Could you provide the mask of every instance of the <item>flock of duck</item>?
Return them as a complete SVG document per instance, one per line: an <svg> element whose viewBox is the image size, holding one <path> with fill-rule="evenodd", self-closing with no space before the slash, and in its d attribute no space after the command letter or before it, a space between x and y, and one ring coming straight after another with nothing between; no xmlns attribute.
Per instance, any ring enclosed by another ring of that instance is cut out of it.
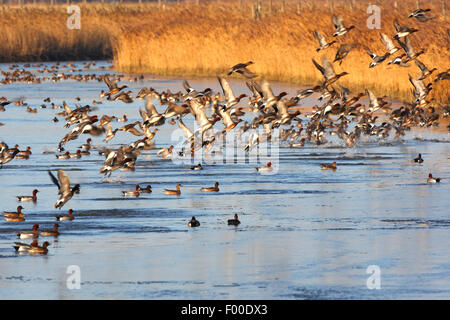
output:
<svg viewBox="0 0 450 320"><path fill-rule="evenodd" d="M248 152L263 142L268 142L275 138L291 147L301 147L308 143L318 145L326 143L329 136L338 136L346 147L353 147L363 135L381 140L387 139L393 132L397 140L414 126L438 126L439 116L448 117L449 108L427 100L433 82L450 80L449 70L439 73L432 82L424 83L437 68L429 69L416 58L425 51L415 52L408 37L419 30L401 24L394 20L395 35L391 38L380 32L380 37L387 50L380 56L365 48L372 60L368 68L376 67L402 49L404 54L391 58L387 63L409 68L409 62L414 60L421 73L417 78L408 76L413 88L414 102L407 103L396 109L391 108L385 97L377 97L368 89L363 93L352 94L346 87L335 89L334 84L348 72L338 73L334 71L333 63L343 61L350 51L359 46L354 44L340 44L333 62L323 55L320 65L314 58L312 62L323 76L325 80L312 88L298 91L294 97L286 98L287 92L275 94L267 80L256 81L257 75L249 69L253 62L239 63L228 70L226 76L237 74L244 77L250 93L244 93L237 96L224 76L217 76L222 91L216 94L209 88L201 90L193 88L187 81L183 81L184 92L158 92L152 88L142 88L134 97L131 91L124 91L129 86L117 84L120 79L108 74L102 76L88 75L69 76L58 71L58 64L50 69L41 64L33 67L44 67L37 74L43 72L53 73L53 77L41 78L28 71L11 66L11 72L2 72L4 79L1 84L10 84L16 82L39 83L46 80L55 82L68 79L83 81L95 80L104 82L108 89L101 92L98 98L130 104L136 99L145 99L145 109L138 109L142 120L129 123L125 114L122 119L104 114L100 117L90 114L94 111L89 105L81 106L72 109L64 102L62 106L55 105L49 97L43 101L55 109L63 108L51 121L59 123L58 117L64 117L66 128L72 128L58 143L56 159L79 158L90 155L94 148L105 157L104 165L98 170L100 174L110 176L115 170L134 171L136 162L142 151L155 148L154 140L158 132L158 127L168 123L179 127L185 135L185 141L181 150L175 150L173 145L160 149L156 154L163 159L171 159L175 157L193 157L198 152L210 152L226 135L234 134L241 138L246 131L251 132L247 140L242 141L242 149ZM39 231L39 224L34 224L31 232L16 232L19 239L34 239L30 244L18 242L13 246L17 251L44 254L48 252L48 240L39 246L37 240L39 236L59 236L58 224L51 230ZM82 188L79 184L72 185L64 170L59 169L56 176L48 170L49 178L57 187L59 196L53 207L60 209ZM140 139L115 149L104 146L98 149L92 145L92 137L104 136L103 142L109 143L120 130ZM21 151L18 145L10 149L5 142L0 142L0 166L5 165L15 159L28 159L32 154L30 147ZM302 100L315 93L320 93L319 101L324 101L323 106L314 106L312 112L303 114L298 107ZM334 38L346 36L355 26L345 27L342 16L332 18L335 27ZM23 206L18 206L16 212L4 212L5 221L25 222ZM79 138L82 133L92 136L73 153L65 150L66 144ZM141 187L138 183L134 190L122 191L124 197L138 197L143 193L152 193L152 186ZM328 42L320 32L314 31L319 44L317 52L331 48L337 41ZM410 16L422 23L430 20L427 9L417 9ZM193 131L184 124L183 118L189 115L193 116L198 129ZM19 202L36 201L39 190L34 189L31 196L17 196ZM263 166L256 167L256 172L269 173L273 170L272 161ZM175 190L165 189L164 194L180 196L182 184L177 184ZM13 103L2 96L0 100L0 111L4 111ZM56 216L57 221L74 220L73 212L70 208L68 215ZM201 192L219 192L219 181L214 186L201 188ZM321 169L336 171L337 165L335 161L330 164L321 164ZM188 223L188 227L198 227L201 223L193 217ZM165 111L159 114L153 101L167 107ZM236 213L233 219L228 220L228 225L238 225L240 222ZM442 179L433 177L430 172L427 183L438 183ZM241 119L245 114L256 114L251 122ZM15 106L27 106L22 98L14 101ZM191 166L191 170L203 170L202 163ZM223 122L224 128L220 130L213 130L218 122ZM248 101L248 107L238 106L245 97ZM368 97L368 106L359 100L364 96ZM421 164L424 160L420 154L414 161ZM279 137L273 137L273 131L279 127ZM114 122L127 123L113 129ZM94 66L93 62L85 65L84 70ZM71 67L75 73L75 65L70 64L63 67ZM100 104L103 102L93 100L91 104ZM206 110L211 110L211 116L207 117ZM28 112L37 112L28 106ZM263 133L257 133L261 126Z"/></svg>

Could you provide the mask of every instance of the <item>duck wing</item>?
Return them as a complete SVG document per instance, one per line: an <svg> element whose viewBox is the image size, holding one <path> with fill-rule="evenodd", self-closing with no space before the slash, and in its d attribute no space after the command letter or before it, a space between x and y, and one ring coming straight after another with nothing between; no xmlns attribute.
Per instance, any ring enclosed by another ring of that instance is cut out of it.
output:
<svg viewBox="0 0 450 320"><path fill-rule="evenodd" d="M327 45L327 42L323 35L318 32L319 31L314 31L313 33L316 38L318 41L320 47L323 47Z"/></svg>
<svg viewBox="0 0 450 320"><path fill-rule="evenodd" d="M236 101L236 98L227 80L218 76L218 80L219 82L225 97L225 98L228 102L232 101Z"/></svg>
<svg viewBox="0 0 450 320"><path fill-rule="evenodd" d="M62 169L58 169L58 178L60 185L60 190L61 194L65 194L70 193L70 181L66 173Z"/></svg>
<svg viewBox="0 0 450 320"><path fill-rule="evenodd" d="M59 191L60 189L60 185L57 178L53 175L51 171L48 171L50 177L52 181L58 188Z"/></svg>
<svg viewBox="0 0 450 320"><path fill-rule="evenodd" d="M152 100L153 99L147 98L145 107L147 114L149 117L153 115L158 115L158 113L154 104Z"/></svg>

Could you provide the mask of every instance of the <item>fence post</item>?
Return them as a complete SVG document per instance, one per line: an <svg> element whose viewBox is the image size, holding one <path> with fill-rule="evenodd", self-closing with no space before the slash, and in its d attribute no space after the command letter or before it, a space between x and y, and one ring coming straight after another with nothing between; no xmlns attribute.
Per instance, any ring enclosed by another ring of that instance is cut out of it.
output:
<svg viewBox="0 0 450 320"><path fill-rule="evenodd" d="M272 15L272 0L269 0L269 15Z"/></svg>
<svg viewBox="0 0 450 320"><path fill-rule="evenodd" d="M282 0L281 5L281 12L284 13L285 11L285 0Z"/></svg>
<svg viewBox="0 0 450 320"><path fill-rule="evenodd" d="M301 7L301 3L299 0L297 3L297 15L300 15Z"/></svg>

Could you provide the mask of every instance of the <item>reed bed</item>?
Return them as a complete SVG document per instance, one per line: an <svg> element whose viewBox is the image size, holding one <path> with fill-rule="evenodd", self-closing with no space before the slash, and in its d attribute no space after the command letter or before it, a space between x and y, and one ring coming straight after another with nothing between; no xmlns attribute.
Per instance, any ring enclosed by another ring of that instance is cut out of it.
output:
<svg viewBox="0 0 450 320"><path fill-rule="evenodd" d="M379 95L384 95L410 101L412 85L408 82L408 73L415 77L420 71L413 62L410 68L382 65L369 69L370 58L363 48L367 45L374 53L383 54L384 48L379 37L379 31L394 36L393 19L397 18L401 24L407 24L421 30L410 37L415 50L425 49L425 53L419 59L430 68L435 67L441 72L449 68L449 37L450 23L442 13L442 0L419 1L421 8L432 8L433 20L423 23L408 18L408 14L417 7L417 0L404 0L396 2L389 0L370 1L381 7L381 29L368 29L367 24L369 1L336 0L260 1L259 10L255 10L256 1L234 0L230 1L201 1L198 6L195 1L184 1L167 3L123 4L93 4L81 5L82 21L81 30L69 30L65 26L68 15L65 11L65 6L33 6L22 8L4 7L0 12L0 25L5 32L0 34L0 40L5 45L0 48L1 61L113 58L115 67L120 71L170 76L213 76L224 73L231 66L240 62L255 61L249 69L270 80L308 85L317 84L323 78L312 62L312 57L320 63L323 53L332 60L340 43L356 43L361 46L350 52L341 65L335 64L336 72L346 71L350 73L337 83L356 92L369 88ZM343 15L345 25L354 25L355 29L338 39L333 47L317 53L317 42L313 35L313 30L318 30L331 42L334 29L331 19L332 15ZM449 104L449 81L440 81L434 85L430 97L442 103Z"/></svg>

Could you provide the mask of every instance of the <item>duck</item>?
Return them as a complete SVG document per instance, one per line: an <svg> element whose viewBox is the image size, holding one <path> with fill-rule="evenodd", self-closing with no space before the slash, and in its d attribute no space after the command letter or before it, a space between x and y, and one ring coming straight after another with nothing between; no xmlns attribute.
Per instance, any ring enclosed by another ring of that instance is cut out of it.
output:
<svg viewBox="0 0 450 320"><path fill-rule="evenodd" d="M392 40L385 34L380 32L380 37L381 41L385 47L386 51L386 53L388 56L393 54L399 50L399 48L395 46Z"/></svg>
<svg viewBox="0 0 450 320"><path fill-rule="evenodd" d="M200 222L193 216L191 220L188 223L188 227L198 227L200 226Z"/></svg>
<svg viewBox="0 0 450 320"><path fill-rule="evenodd" d="M337 169L336 164L336 162L331 163L333 164L321 164L321 169L325 170L329 170L329 169L333 170L333 171Z"/></svg>
<svg viewBox="0 0 450 320"><path fill-rule="evenodd" d="M46 241L41 245L43 246L32 246L28 251L29 254L46 254L48 253L48 249L46 248L51 244L47 241Z"/></svg>
<svg viewBox="0 0 450 320"><path fill-rule="evenodd" d="M349 52L357 46L356 44L341 44L338 49L334 59L333 62L335 62L339 61L339 65L341 65L343 61L343 60L349 53Z"/></svg>
<svg viewBox="0 0 450 320"><path fill-rule="evenodd" d="M86 143L81 145L79 148L83 151L88 151L90 150L92 146L91 143L92 139L91 138L87 138Z"/></svg>
<svg viewBox="0 0 450 320"><path fill-rule="evenodd" d="M202 170L203 168L201 164L200 163L197 165L191 166L191 170Z"/></svg>
<svg viewBox="0 0 450 320"><path fill-rule="evenodd" d="M247 96L246 94L242 94L238 97L235 96L230 85L229 84L227 80L219 76L218 75L218 80L224 94L226 100L225 109L227 110L239 103L241 99Z"/></svg>
<svg viewBox="0 0 450 320"><path fill-rule="evenodd" d="M238 216L239 215L235 214L233 219L230 219L227 221L228 225L232 225L236 226L240 224L240 221L238 220Z"/></svg>
<svg viewBox="0 0 450 320"><path fill-rule="evenodd" d="M150 193L152 192L151 185L147 185L147 186L148 187L144 188L139 187L139 192L142 193Z"/></svg>
<svg viewBox="0 0 450 320"><path fill-rule="evenodd" d="M419 153L417 158L414 159L414 162L421 163L424 161L421 154Z"/></svg>
<svg viewBox="0 0 450 320"><path fill-rule="evenodd" d="M157 154L159 156L164 159L168 159L172 158L172 151L174 147L172 144L169 148L164 148L158 151Z"/></svg>
<svg viewBox="0 0 450 320"><path fill-rule="evenodd" d="M66 203L72 198L75 193L79 193L80 188L80 184L75 184L74 187L70 188L70 181L66 173L62 169L58 169L58 180L49 170L48 172L51 179L53 183L57 186L59 191L60 197L54 205L55 208L61 209L64 205Z"/></svg>
<svg viewBox="0 0 450 320"><path fill-rule="evenodd" d="M165 194L170 195L179 195L181 194L180 187L182 186L181 184L177 184L176 189L176 190L165 189Z"/></svg>
<svg viewBox="0 0 450 320"><path fill-rule="evenodd" d="M119 129L117 128L113 130L109 122L104 125L106 138L102 141L107 142L110 140L115 137L115 135Z"/></svg>
<svg viewBox="0 0 450 320"><path fill-rule="evenodd" d="M424 9L418 8L409 15L408 18L414 18L420 22L426 22L430 20L435 18L435 16L427 16L426 13L431 11L431 9Z"/></svg>
<svg viewBox="0 0 450 320"><path fill-rule="evenodd" d="M27 146L26 150L22 151L19 151L17 155L18 156L24 155L28 156L32 154L31 149L31 147L29 146Z"/></svg>
<svg viewBox="0 0 450 320"><path fill-rule="evenodd" d="M231 67L228 72L227 75L230 75L234 73L238 73L244 76L245 78L250 79L255 78L257 75L247 69L248 66L255 63L253 61L249 61L245 63L239 63Z"/></svg>
<svg viewBox="0 0 450 320"><path fill-rule="evenodd" d="M18 252L27 252L33 247L37 247L38 245L38 244L37 240L34 240L29 244L19 242L15 242L15 245L13 246L17 253Z"/></svg>
<svg viewBox="0 0 450 320"><path fill-rule="evenodd" d="M104 76L103 79L106 84L108 87L109 91L107 92L101 91L100 98L102 98L106 96L108 98L113 95L120 92L122 90L126 88L128 88L129 87L125 85L121 87L118 87L117 82L117 80L113 80L111 81L108 76Z"/></svg>
<svg viewBox="0 0 450 320"><path fill-rule="evenodd" d="M415 59L416 66L417 65L420 69L422 74L421 75L418 79L419 80L423 80L429 76L435 71L438 69L436 68L432 68L431 70L426 67L424 63L423 63L417 59Z"/></svg>
<svg viewBox="0 0 450 320"><path fill-rule="evenodd" d="M31 232L17 232L16 235L21 239L38 238L39 235L37 231L39 228L39 224L34 224L32 228L33 231Z"/></svg>
<svg viewBox="0 0 450 320"><path fill-rule="evenodd" d="M439 183L441 179L442 178L434 178L430 172L427 180L427 183Z"/></svg>
<svg viewBox="0 0 450 320"><path fill-rule="evenodd" d="M385 53L384 55L380 56L374 53L368 48L366 46L366 51L372 59L372 60L369 65L369 68L372 68L386 60L389 55L389 53Z"/></svg>
<svg viewBox="0 0 450 320"><path fill-rule="evenodd" d="M8 163L13 160L19 151L20 150L16 149L11 153L9 153L6 149L2 149L4 150L0 153L0 168L2 168L4 164Z"/></svg>
<svg viewBox="0 0 450 320"><path fill-rule="evenodd" d="M139 197L140 192L139 191L140 188L138 184L137 186L136 184L135 191L130 190L126 191L122 191L122 192L124 196L128 196Z"/></svg>
<svg viewBox="0 0 450 320"><path fill-rule="evenodd" d="M321 72L325 79L325 82L323 83L323 87L326 87L330 85L336 81L343 76L348 75L348 73L347 72L343 72L339 74L336 74L335 72L332 64L327 57L325 54L322 58L322 66L320 65L313 59L312 60L317 69Z"/></svg>
<svg viewBox="0 0 450 320"><path fill-rule="evenodd" d="M8 222L9 221L8 218L11 219L17 218L21 218L23 219L18 221L24 221L23 216L24 218L24 214L22 212L23 207L22 206L18 206L17 208L17 212L12 212L4 211L3 216L4 214L5 220L6 218ZM13 221L15 220L10 220Z"/></svg>
<svg viewBox="0 0 450 320"><path fill-rule="evenodd" d="M256 171L259 172L271 172L273 170L272 163L273 162L269 161L266 166L256 167Z"/></svg>
<svg viewBox="0 0 450 320"><path fill-rule="evenodd" d="M34 189L32 193L32 196L15 196L19 199L17 200L22 202L31 201L36 202L37 200L37 196L36 196L39 191L36 189Z"/></svg>
<svg viewBox="0 0 450 320"><path fill-rule="evenodd" d="M81 152L78 154L83 155L90 155L90 152L87 150L83 150L85 151L77 150Z"/></svg>
<svg viewBox="0 0 450 320"><path fill-rule="evenodd" d="M62 215L56 216L56 220L59 221L70 221L74 220L73 211L74 210L70 209L68 211L68 215L66 216L60 216Z"/></svg>
<svg viewBox="0 0 450 320"><path fill-rule="evenodd" d="M125 113L123 116L123 118L117 118L117 121L120 122L127 122L128 120L127 116L126 115Z"/></svg>
<svg viewBox="0 0 450 320"><path fill-rule="evenodd" d="M420 30L414 28L410 28L408 25L401 26L396 18L395 18L393 23L396 31L397 32L395 36L394 35L394 40L398 40L399 38L408 36L409 35L418 31Z"/></svg>
<svg viewBox="0 0 450 320"><path fill-rule="evenodd" d="M29 105L27 108L27 112L32 113L37 113L37 109L36 108L32 109Z"/></svg>
<svg viewBox="0 0 450 320"><path fill-rule="evenodd" d="M40 232L40 236L52 236L56 237L60 234L58 230L59 229L59 225L58 224L54 224L53 230L44 230Z"/></svg>
<svg viewBox="0 0 450 320"><path fill-rule="evenodd" d="M29 155L25 155L23 154L19 155L19 153L17 156L16 154L16 159L25 159L25 160L29 159Z"/></svg>
<svg viewBox="0 0 450 320"><path fill-rule="evenodd" d="M57 159L68 159L70 158L70 154L67 150L65 153L57 155L55 155Z"/></svg>
<svg viewBox="0 0 450 320"><path fill-rule="evenodd" d="M319 44L319 48L316 49L316 52L326 49L333 45L333 44L337 42L336 40L330 41L332 42L327 42L325 38L322 34L317 31L314 31L313 33L316 38L317 39Z"/></svg>
<svg viewBox="0 0 450 320"><path fill-rule="evenodd" d="M356 28L353 25L349 27L348 28L344 26L343 19L341 15L338 16L334 16L332 17L332 21L335 27L335 33L333 33L333 37L343 36L345 34L352 29Z"/></svg>
<svg viewBox="0 0 450 320"><path fill-rule="evenodd" d="M214 187L205 187L201 188L201 191L204 192L218 192L219 190L219 183L217 182L216 181Z"/></svg>
<svg viewBox="0 0 450 320"><path fill-rule="evenodd" d="M81 150L78 149L75 153L70 153L69 156L71 158L79 158L77 159L81 158Z"/></svg>

